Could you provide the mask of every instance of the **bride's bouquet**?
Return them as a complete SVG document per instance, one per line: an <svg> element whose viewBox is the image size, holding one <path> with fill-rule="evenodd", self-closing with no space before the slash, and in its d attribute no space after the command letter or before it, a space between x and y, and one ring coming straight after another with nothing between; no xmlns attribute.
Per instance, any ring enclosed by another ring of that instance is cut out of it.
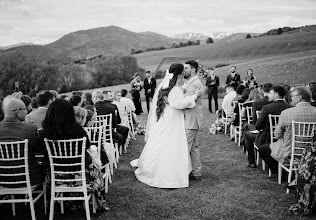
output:
<svg viewBox="0 0 316 220"><path fill-rule="evenodd" d="M209 129L211 134L216 134L223 133L224 131L224 119L222 118L217 118L210 128Z"/></svg>

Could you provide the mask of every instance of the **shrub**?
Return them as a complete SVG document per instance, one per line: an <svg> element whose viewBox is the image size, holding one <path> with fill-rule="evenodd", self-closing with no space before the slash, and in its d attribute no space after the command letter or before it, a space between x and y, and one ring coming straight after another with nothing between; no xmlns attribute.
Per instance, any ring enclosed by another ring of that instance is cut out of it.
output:
<svg viewBox="0 0 316 220"><path fill-rule="evenodd" d="M221 68L219 67L229 66L230 64L225 63L222 63L215 65L215 68Z"/></svg>

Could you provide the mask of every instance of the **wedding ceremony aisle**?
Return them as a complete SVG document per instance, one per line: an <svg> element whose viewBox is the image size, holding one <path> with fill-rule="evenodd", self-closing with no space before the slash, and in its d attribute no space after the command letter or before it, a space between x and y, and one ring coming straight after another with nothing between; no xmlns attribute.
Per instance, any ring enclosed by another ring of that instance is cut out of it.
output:
<svg viewBox="0 0 316 220"><path fill-rule="evenodd" d="M131 141L126 153L121 155L118 168L114 170L113 183L109 185L109 191L107 195L107 199L110 210L104 213L91 214L91 219L105 219L109 220L120 219L128 220L133 219L197 219L274 219L294 220L307 218L292 215L287 209L297 201L294 192L286 193L285 184L280 185L268 178L268 172L262 170L261 166L255 169L247 167L247 159L242 147L238 147L227 135L221 134L211 135L209 129L217 115L208 113L207 100L205 98L203 104L204 118L204 124L199 133L199 145L201 150L202 170L202 178L198 180L191 180L189 188L171 190L154 188L148 186L137 181L133 173L134 169L129 164L131 160L138 158L144 145L144 135L137 135L137 141ZM10 206L0 207L1 219L26 219L30 217L28 205L20 204L17 207L17 217L13 218ZM65 208L65 214L61 215L59 205L55 204L55 219L85 219L85 211L72 212ZM45 219L43 205L40 201L35 204L37 219ZM142 122L146 122L147 114L138 117ZM145 102L142 109L146 109Z"/></svg>

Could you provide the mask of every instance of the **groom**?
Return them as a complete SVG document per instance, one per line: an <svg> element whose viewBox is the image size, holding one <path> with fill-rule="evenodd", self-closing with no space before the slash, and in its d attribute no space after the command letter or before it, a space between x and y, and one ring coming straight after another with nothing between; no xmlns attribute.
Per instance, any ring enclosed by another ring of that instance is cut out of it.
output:
<svg viewBox="0 0 316 220"><path fill-rule="evenodd" d="M190 179L199 180L201 177L201 166L200 153L197 136L198 131L201 127L203 118L202 109L202 96L199 96L196 100L196 107L189 109L185 109L184 112L185 127L188 144L190 154L192 163L192 171L190 174ZM183 86L185 96L189 96L194 94L196 90L203 86L197 75L198 68L198 64L195 60L190 60L185 62L184 69L184 77L186 80Z"/></svg>

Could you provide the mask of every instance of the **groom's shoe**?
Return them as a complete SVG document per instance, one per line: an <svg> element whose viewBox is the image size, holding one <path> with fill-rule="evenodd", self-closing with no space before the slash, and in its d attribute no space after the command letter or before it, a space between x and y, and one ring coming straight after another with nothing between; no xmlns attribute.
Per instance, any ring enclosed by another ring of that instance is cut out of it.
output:
<svg viewBox="0 0 316 220"><path fill-rule="evenodd" d="M191 172L189 175L189 179L194 180L200 180L201 178L201 176L194 176Z"/></svg>

